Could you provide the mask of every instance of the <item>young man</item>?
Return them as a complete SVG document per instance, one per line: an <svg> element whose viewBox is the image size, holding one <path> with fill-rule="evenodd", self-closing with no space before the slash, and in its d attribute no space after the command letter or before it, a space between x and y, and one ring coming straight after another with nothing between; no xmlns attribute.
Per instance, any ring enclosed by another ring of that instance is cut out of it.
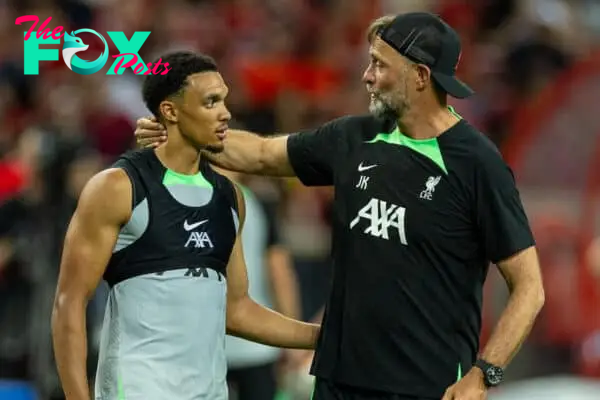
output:
<svg viewBox="0 0 600 400"><path fill-rule="evenodd" d="M52 321L55 353L60 377L68 400L89 399L86 371L85 305L103 276L111 287L105 317L95 388L95 399L227 399L225 339L226 329L229 333L269 345L296 348L313 348L319 326L296 321L262 307L248 297L248 284L240 236L245 216L243 195L231 181L215 172L200 154L201 150L221 152L230 115L224 103L228 90L213 61L205 56L182 52L161 57L171 68L167 75L149 75L144 82L143 93L147 106L167 128L170 139L166 145L125 155L112 167L94 176L83 190L66 236Z"/></svg>
<svg viewBox="0 0 600 400"><path fill-rule="evenodd" d="M524 341L545 299L534 241L511 171L491 142L446 105L447 95L463 98L474 92L454 76L461 52L459 36L444 21L429 13L412 13L377 19L368 31L370 62L363 77L371 97L370 116L345 116L311 131L265 139L244 131L231 131L225 152L210 158L224 168L258 174L297 177L306 185L334 185L336 194L333 207L333 249L334 279L311 372L317 377L314 399L361 398L471 400L486 398L487 388L501 383L503 371ZM482 291L490 260L498 266L511 292L509 302L486 346L479 352ZM139 119L136 134L142 143L152 143L162 136L160 124Z"/></svg>

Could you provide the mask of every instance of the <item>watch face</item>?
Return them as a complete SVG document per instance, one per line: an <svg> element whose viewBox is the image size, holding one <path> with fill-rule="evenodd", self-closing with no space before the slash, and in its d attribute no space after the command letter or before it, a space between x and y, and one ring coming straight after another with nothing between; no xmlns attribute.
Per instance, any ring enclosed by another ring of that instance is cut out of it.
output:
<svg viewBox="0 0 600 400"><path fill-rule="evenodd" d="M487 379L490 385L495 386L493 385L497 385L502 382L503 376L503 371L501 368L495 367L491 367L486 370Z"/></svg>

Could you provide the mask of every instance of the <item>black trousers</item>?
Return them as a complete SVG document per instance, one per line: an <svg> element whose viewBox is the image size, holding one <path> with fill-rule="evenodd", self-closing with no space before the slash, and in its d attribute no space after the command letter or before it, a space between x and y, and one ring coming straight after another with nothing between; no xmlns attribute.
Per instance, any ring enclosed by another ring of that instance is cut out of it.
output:
<svg viewBox="0 0 600 400"><path fill-rule="evenodd" d="M329 381L317 378L313 395L312 400L435 400L418 397L405 396L376 391L357 388L350 386L333 383Z"/></svg>
<svg viewBox="0 0 600 400"><path fill-rule="evenodd" d="M236 369L228 368L227 378L229 385L237 394L237 400L274 400L277 390L277 385L275 373L275 363L270 363L263 365Z"/></svg>

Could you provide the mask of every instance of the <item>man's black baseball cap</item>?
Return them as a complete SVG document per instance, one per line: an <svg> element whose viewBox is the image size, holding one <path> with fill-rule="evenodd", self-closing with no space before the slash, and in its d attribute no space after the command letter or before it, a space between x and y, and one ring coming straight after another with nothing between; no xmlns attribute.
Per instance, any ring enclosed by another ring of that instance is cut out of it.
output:
<svg viewBox="0 0 600 400"><path fill-rule="evenodd" d="M461 50L460 38L456 31L440 18L433 14L422 12L399 14L388 25L381 27L377 34L381 39L401 54L414 62L426 65L430 68L434 79L449 96L457 98L465 98L470 96L475 92L455 76L456 68L460 60Z"/></svg>

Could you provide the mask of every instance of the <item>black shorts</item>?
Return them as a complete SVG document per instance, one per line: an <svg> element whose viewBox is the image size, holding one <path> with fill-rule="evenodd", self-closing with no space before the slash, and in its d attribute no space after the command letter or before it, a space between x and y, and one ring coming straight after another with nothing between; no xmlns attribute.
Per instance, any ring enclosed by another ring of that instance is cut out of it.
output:
<svg viewBox="0 0 600 400"><path fill-rule="evenodd" d="M227 374L227 380L231 390L237 394L236 398L240 400L274 399L277 391L276 371L276 367L275 363L269 363L267 364L242 368L229 368Z"/></svg>
<svg viewBox="0 0 600 400"><path fill-rule="evenodd" d="M312 400L435 400L420 397L406 396L358 388L346 385L337 384L317 377L314 390Z"/></svg>

